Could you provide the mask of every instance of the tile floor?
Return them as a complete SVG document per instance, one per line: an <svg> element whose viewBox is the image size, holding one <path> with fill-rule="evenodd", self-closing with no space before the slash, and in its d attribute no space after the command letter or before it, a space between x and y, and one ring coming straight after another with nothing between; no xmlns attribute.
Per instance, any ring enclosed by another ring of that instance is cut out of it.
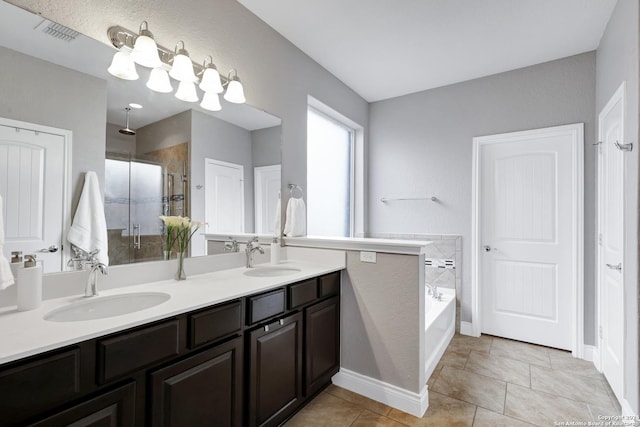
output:
<svg viewBox="0 0 640 427"><path fill-rule="evenodd" d="M555 426L554 422L569 421L598 421L598 415L620 415L620 407L604 378L595 368L592 363L573 358L569 352L484 335L479 338L455 335L428 382L430 405L424 417L417 418L341 388L331 385L286 423L285 427L342 426L364 427L441 426L446 427L461 426L511 427L524 426Z"/></svg>

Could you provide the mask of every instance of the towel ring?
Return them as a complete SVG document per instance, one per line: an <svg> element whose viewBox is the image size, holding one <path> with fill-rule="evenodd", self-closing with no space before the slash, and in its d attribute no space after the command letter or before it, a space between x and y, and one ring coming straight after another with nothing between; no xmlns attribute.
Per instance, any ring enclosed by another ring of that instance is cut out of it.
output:
<svg viewBox="0 0 640 427"><path fill-rule="evenodd" d="M294 198L302 199L304 194L302 189L299 185L293 184L288 184L288 187L290 191L290 196ZM297 198L294 194L294 193L296 189L299 190L300 194Z"/></svg>

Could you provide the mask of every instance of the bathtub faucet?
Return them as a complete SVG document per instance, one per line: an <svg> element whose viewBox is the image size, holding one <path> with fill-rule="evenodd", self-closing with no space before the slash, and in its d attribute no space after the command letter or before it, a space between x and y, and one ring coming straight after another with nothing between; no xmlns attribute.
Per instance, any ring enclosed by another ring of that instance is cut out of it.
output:
<svg viewBox="0 0 640 427"><path fill-rule="evenodd" d="M428 295L431 295L433 299L435 299L439 301L441 301L441 298L442 294L438 292L438 290L437 285L433 284L427 284L428 290Z"/></svg>

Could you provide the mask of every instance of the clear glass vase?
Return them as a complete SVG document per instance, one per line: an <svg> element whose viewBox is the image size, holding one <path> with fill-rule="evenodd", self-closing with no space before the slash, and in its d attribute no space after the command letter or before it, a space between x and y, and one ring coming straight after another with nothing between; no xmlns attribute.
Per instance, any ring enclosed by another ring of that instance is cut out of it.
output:
<svg viewBox="0 0 640 427"><path fill-rule="evenodd" d="M182 280L186 280L186 274L184 268L184 262L185 252L183 251L178 251L177 254L178 267L174 278L179 281Z"/></svg>
<svg viewBox="0 0 640 427"><path fill-rule="evenodd" d="M172 252L170 251L165 251L167 250L163 251L163 260L170 260L171 258Z"/></svg>

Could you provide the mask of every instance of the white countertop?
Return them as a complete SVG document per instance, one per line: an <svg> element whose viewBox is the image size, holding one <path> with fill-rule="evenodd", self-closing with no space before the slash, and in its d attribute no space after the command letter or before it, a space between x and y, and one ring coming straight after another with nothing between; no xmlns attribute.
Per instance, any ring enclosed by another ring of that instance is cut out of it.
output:
<svg viewBox="0 0 640 427"><path fill-rule="evenodd" d="M249 277L242 274L247 268L236 268L191 276L186 281L164 280L102 291L99 296L105 296L137 292L163 292L172 296L169 300L157 306L129 314L100 319L71 322L56 322L44 320L45 314L52 310L85 298L79 295L48 300L44 301L38 309L20 312L13 306L0 309L0 365L5 363L100 336L159 320L190 311L235 299L345 268L344 262L337 262L324 259L317 262L294 260L284 261L279 265L301 269L301 271L287 276L271 277Z"/></svg>

